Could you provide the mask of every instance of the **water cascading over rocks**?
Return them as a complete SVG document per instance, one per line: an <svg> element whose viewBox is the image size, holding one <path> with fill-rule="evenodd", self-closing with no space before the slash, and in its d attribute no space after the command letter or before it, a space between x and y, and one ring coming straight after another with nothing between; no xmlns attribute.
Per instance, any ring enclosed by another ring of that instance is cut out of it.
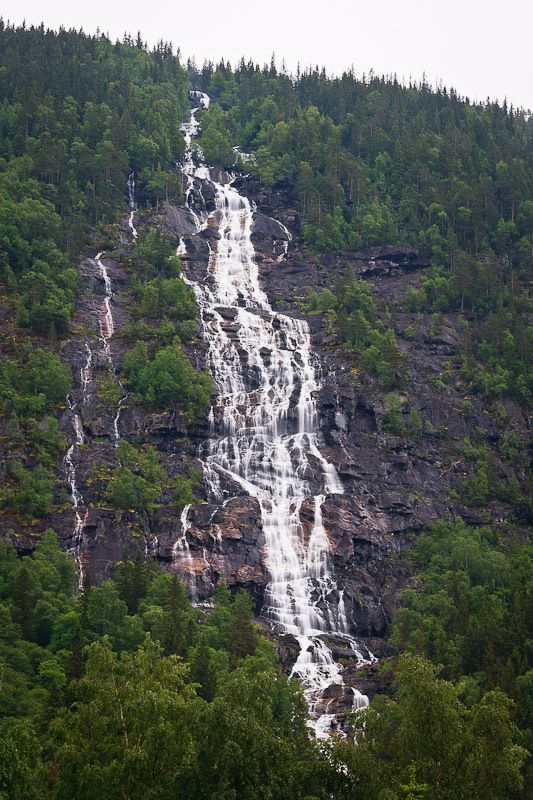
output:
<svg viewBox="0 0 533 800"><path fill-rule="evenodd" d="M74 516L74 527L72 533L70 550L73 554L76 561L78 573L78 585L81 590L83 584L84 574L81 556L83 543L83 534L88 512L77 481L77 470L76 457L80 447L84 444L85 440L82 421L72 394L67 397L67 404L72 420L72 426L74 437L63 460L63 465L69 490ZM87 362L81 371L82 387L84 376L90 368L92 353L87 344Z"/></svg>
<svg viewBox="0 0 533 800"><path fill-rule="evenodd" d="M119 447L120 439L119 424L122 407L128 396L126 391L116 372L110 341L115 332L115 323L112 309L112 305L114 293L112 283L107 266L103 262L102 257L103 253L101 251L96 255L95 260L104 283L105 291L105 296L103 305L99 315L99 330L103 354L109 365L109 368L112 374L123 394L118 403L115 416L113 420L113 438L115 447Z"/></svg>
<svg viewBox="0 0 533 800"><path fill-rule="evenodd" d="M79 388L69 395L67 399L69 413L74 436L63 460L63 467L74 513L74 526L72 532L70 550L74 555L77 564L79 589L82 588L84 577L83 555L84 543L84 532L89 514L77 478L77 464L80 448L86 443L82 420L82 408L88 404L93 375L93 352L88 340L84 343L85 361L79 372ZM110 341L115 332L115 323L112 307L114 292L109 270L102 259L104 252L98 252L93 260L104 285L104 300L96 315L101 346L101 352L122 392L113 421L113 442L116 448L120 441L119 425L122 408L128 396L124 387L116 373ZM137 238L137 231L134 225L134 219L137 212L134 173L129 174L127 185L129 212L128 223L134 242Z"/></svg>
<svg viewBox="0 0 533 800"><path fill-rule="evenodd" d="M127 185L128 193L128 201L130 212L128 220L128 226L131 232L134 241L138 238L138 233L134 223L135 216L138 210L137 207L135 191L135 173L131 172L128 177Z"/></svg>
<svg viewBox="0 0 533 800"><path fill-rule="evenodd" d="M307 322L274 312L260 284L251 233L253 211L249 200L235 189L232 176L222 174L214 181L207 166L195 166L191 143L198 129L197 107L183 128L187 149L182 169L186 182L186 201L196 217L198 232L209 224L217 227L219 238L210 255L206 279L192 284L200 307L203 331L207 346L207 362L218 394L210 415L210 437L200 452L209 491L216 496L219 480L228 479L258 501L266 544L266 565L269 575L262 614L278 631L296 636L300 650L292 672L303 681L318 735L323 735L332 723L333 715L328 713L328 688L342 685L342 670L323 638L324 633L343 639L356 659L365 661L351 633L342 596L330 571L328 560L328 540L320 511L326 495L344 492L334 467L323 457L318 446L318 423L314 396L319 387ZM208 181L214 190L215 210L210 216L193 207L195 184ZM307 534L301 518L302 504L312 498L314 504L314 522ZM210 98L195 91L190 99L207 110ZM354 707L366 706L367 698L353 690ZM310 484L318 472L321 489L315 494ZM182 239L177 253L185 255L186 246ZM188 551L181 542L179 549L186 561ZM186 538L187 526L184 519L182 536ZM225 321L232 319L230 332Z"/></svg>

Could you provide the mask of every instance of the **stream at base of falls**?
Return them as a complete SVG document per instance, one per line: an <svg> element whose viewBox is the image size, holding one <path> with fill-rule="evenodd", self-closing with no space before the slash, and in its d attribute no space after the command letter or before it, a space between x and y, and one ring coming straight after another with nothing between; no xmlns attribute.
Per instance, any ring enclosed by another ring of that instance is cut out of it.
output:
<svg viewBox="0 0 533 800"><path fill-rule="evenodd" d="M274 312L261 285L251 236L253 211L250 201L233 186L234 177L220 173L215 181L208 167L195 164L192 141L198 130L197 111L209 108L209 98L200 92L190 93L194 105L189 122L182 127L187 148L182 168L186 190L186 201L194 216L199 233L208 223L217 228L220 237L212 248L205 280L195 283L189 280L200 307L203 335L207 345L207 362L217 394L210 416L210 437L199 453L211 485L213 474L230 479L258 501L266 544L266 565L269 575L262 615L277 631L295 636L300 651L292 673L302 681L317 736L326 736L336 721L329 707L338 691L352 692L343 684L342 668L335 660L326 638L342 639L349 656L363 664L373 656L364 657L351 634L342 592L337 586L330 566L328 537L322 519L322 506L327 496L344 492L335 469L320 452L315 394L321 388L307 322ZM201 192L201 182L208 181L215 191L215 210L210 214L194 208L194 195ZM182 534L175 551L186 561L189 556L187 541L187 511L181 522ZM310 531L306 530L301 518L302 503L314 503L314 520ZM308 479L312 471L320 476L321 490L314 495ZM353 689L353 709L365 707L369 700ZM182 238L177 254L186 255L186 245ZM232 318L231 332L225 320Z"/></svg>

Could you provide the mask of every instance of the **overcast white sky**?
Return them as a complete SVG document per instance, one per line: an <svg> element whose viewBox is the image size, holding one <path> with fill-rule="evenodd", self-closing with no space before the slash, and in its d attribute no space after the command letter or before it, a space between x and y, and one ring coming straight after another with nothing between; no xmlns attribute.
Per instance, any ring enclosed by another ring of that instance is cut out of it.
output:
<svg viewBox="0 0 533 800"><path fill-rule="evenodd" d="M114 37L140 30L144 39L151 44L162 38L179 46L185 57L194 56L201 63L206 57L216 61L223 57L233 63L243 55L263 64L275 52L278 64L284 57L289 69L294 69L297 63L325 65L328 73L340 73L353 64L359 75L373 68L376 73L396 73L399 79L420 78L424 71L430 83L440 80L472 99L483 100L488 96L533 109L533 0L369 0L258 0L225 0L174 0L115 2L111 0L91 0L79 3L73 0L2 0L0 11L5 20L38 24L42 21L49 27L82 27L91 34L98 28Z"/></svg>

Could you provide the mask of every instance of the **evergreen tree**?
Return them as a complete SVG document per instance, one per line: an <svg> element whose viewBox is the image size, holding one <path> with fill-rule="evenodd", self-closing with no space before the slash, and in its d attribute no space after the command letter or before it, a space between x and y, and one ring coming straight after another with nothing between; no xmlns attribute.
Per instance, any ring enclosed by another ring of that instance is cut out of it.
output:
<svg viewBox="0 0 533 800"><path fill-rule="evenodd" d="M210 649L208 645L206 636L202 635L199 642L194 649L190 662L190 677L191 681L199 684L198 695L208 702L212 701L215 695L216 683L216 669Z"/></svg>
<svg viewBox="0 0 533 800"><path fill-rule="evenodd" d="M176 654L182 656L186 654L190 636L189 622L190 618L189 603L185 587L177 576L173 576L172 580L169 584L164 613L156 624L155 631L158 638L166 655Z"/></svg>
<svg viewBox="0 0 533 800"><path fill-rule="evenodd" d="M255 653L257 645L257 633L253 623L253 615L251 599L248 593L240 591L235 598L232 609L232 654L235 661L246 657Z"/></svg>

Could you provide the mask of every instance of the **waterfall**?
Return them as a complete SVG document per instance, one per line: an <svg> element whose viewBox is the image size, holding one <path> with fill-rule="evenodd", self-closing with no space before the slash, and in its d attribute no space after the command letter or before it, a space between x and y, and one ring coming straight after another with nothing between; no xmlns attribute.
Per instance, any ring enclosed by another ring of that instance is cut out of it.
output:
<svg viewBox="0 0 533 800"><path fill-rule="evenodd" d="M216 209L210 217L217 226L220 238L209 262L207 280L192 284L200 307L203 332L207 345L207 362L217 390L217 398L210 414L210 437L200 452L208 482L213 483L213 474L231 479L259 502L266 545L266 564L270 579L266 589L262 616L280 631L295 636L301 649L292 673L303 681L317 736L325 735L335 716L329 713L323 692L333 685L343 687L342 670L322 636L327 633L342 638L358 661L365 661L349 631L344 599L332 575L328 558L329 542L322 518L322 508L326 495L344 492L335 469L321 454L318 445L318 422L315 398L319 385L307 322L274 312L260 284L251 233L253 211L249 200L234 188L232 176L215 181L206 167L195 168L191 142L198 128L196 109L192 110L189 123L183 126L187 149L183 166L188 206L198 194L198 180L209 180L214 188ZM302 509L304 504L313 510L314 521L310 532L303 523ZM354 690L354 707L366 706L368 699ZM206 227L208 219L197 216L198 231ZM177 252L184 255L186 248L182 239ZM197 102L199 93L191 93L191 98ZM317 473L320 488L314 489Z"/></svg>
<svg viewBox="0 0 533 800"><path fill-rule="evenodd" d="M192 602L196 602L196 576L187 536L187 532L190 526L188 515L190 504L186 504L183 509L180 516L180 528L178 537L173 547L172 553L174 561L179 560L184 562L184 570L187 574L187 586Z"/></svg>
<svg viewBox="0 0 533 800"><path fill-rule="evenodd" d="M116 372L110 344L110 340L115 331L115 324L111 305L114 295L112 283L107 267L102 260L103 251L96 255L95 260L104 283L105 291L105 296L103 306L98 316L100 336L104 355L109 364L110 370L114 378L117 382L123 394L117 405L116 413L113 422L113 436L115 447L118 447L120 440L119 424L122 407L128 396L126 391Z"/></svg>
<svg viewBox="0 0 533 800"><path fill-rule="evenodd" d="M75 456L85 441L81 413L71 394L66 400L71 413L74 437L63 460L63 464L75 518L70 550L74 555L78 569L78 587L82 589L84 576L82 557L84 531L89 513L77 483L77 466L75 462ZM116 448L120 442L119 424L122 407L128 396L116 373L110 344L110 340L116 330L112 309L114 291L107 267L102 260L102 251L95 256L95 262L104 283L105 295L104 302L98 314L98 324L103 353L110 366L111 372L124 394L118 402L113 422L113 440ZM81 407L87 402L92 376L93 354L90 344L85 341L85 363L80 369ZM130 212L129 224L133 237L137 239L137 232L133 224L134 216L137 211L135 200L135 187L134 172L129 175L127 186Z"/></svg>
<svg viewBox="0 0 533 800"><path fill-rule="evenodd" d="M207 110L210 105L210 97L206 93L196 90L192 90L189 94L190 99L199 103L200 107Z"/></svg>
<svg viewBox="0 0 533 800"><path fill-rule="evenodd" d="M82 420L73 397L70 393L67 397L68 407L71 413L74 438L63 460L63 464L70 493L71 502L74 512L74 524L69 551L73 553L77 565L78 575L78 588L82 590L84 575L82 558L83 542L83 536L89 510L85 507L84 499L77 483L77 466L75 462L75 456L85 441ZM88 395L88 389L92 374L92 361L93 355L89 343L85 342L86 361L80 370L80 384L82 393L81 404L86 402Z"/></svg>
<svg viewBox="0 0 533 800"><path fill-rule="evenodd" d="M90 383L92 376L92 364L93 356L92 351L88 342L85 342L86 360L84 367L81 368L80 373L83 401L85 401L87 397Z"/></svg>
<svg viewBox="0 0 533 800"><path fill-rule="evenodd" d="M137 212L138 211L135 196L135 173L131 172L128 177L127 185L128 193L128 202L130 211L128 223L133 239L136 240L138 235L137 230L134 225L134 219Z"/></svg>
<svg viewBox="0 0 533 800"><path fill-rule="evenodd" d="M77 469L74 460L74 454L84 442L83 428L80 416L77 412L72 396L69 394L67 398L68 407L72 415L74 438L64 458L63 462L70 493L71 502L74 512L74 526L69 551L73 554L76 561L78 574L78 587L82 588L84 575L81 557L84 529L88 510L83 511L84 500L77 484Z"/></svg>

